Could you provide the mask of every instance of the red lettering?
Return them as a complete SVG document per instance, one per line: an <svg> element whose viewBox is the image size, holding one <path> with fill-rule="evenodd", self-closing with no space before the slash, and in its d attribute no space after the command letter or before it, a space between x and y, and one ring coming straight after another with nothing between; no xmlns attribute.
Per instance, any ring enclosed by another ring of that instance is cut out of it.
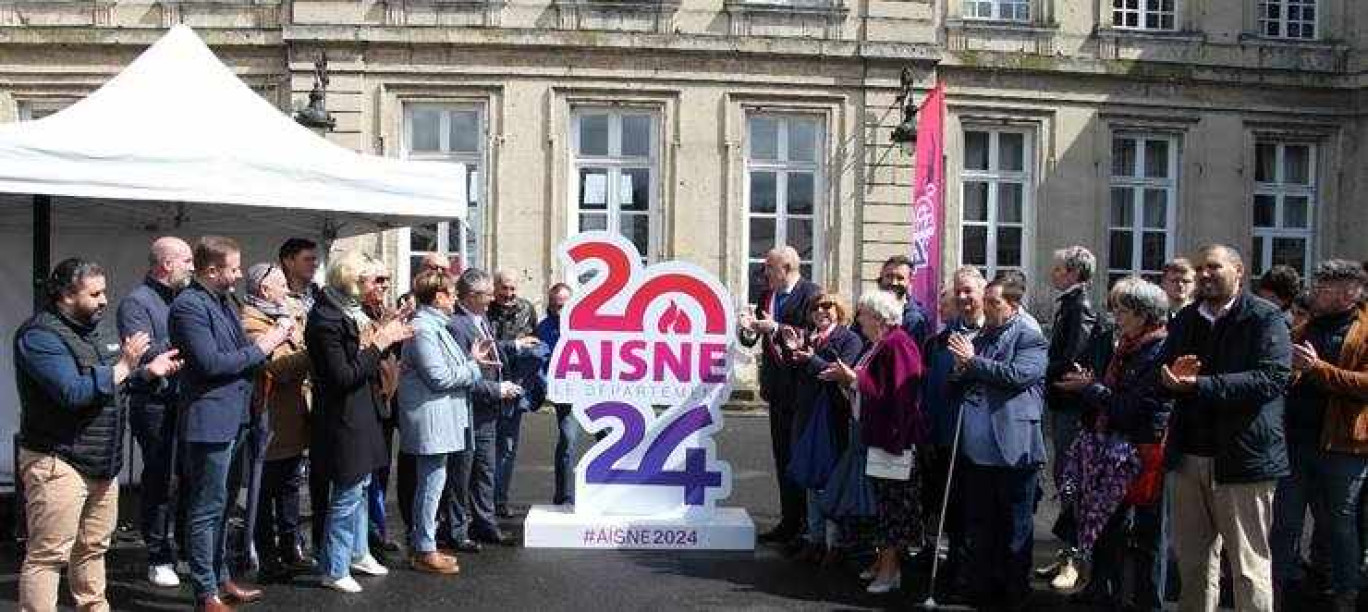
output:
<svg viewBox="0 0 1368 612"><path fill-rule="evenodd" d="M622 343L619 353L620 362L627 368L617 374L618 379L625 382L633 382L641 380L646 376L648 369L644 354L646 347L646 342L642 340L631 340Z"/></svg>

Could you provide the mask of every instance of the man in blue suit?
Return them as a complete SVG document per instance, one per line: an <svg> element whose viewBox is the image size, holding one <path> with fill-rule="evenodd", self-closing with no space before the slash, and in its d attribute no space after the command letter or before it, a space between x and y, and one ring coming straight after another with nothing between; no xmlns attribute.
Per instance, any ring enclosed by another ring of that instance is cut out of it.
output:
<svg viewBox="0 0 1368 612"><path fill-rule="evenodd" d="M790 459L797 400L796 396L798 371L790 358L798 338L811 330L813 326L809 317L812 302L822 290L818 285L802 278L798 253L791 246L780 246L767 253L764 268L768 289L760 297L755 307L755 315L744 314L737 323L740 342L749 348L760 341L762 354L759 371L760 395L769 404L770 426L776 477L779 485L781 506L781 519L778 525L759 536L759 541L782 544L790 552L800 549L803 541L798 537L806 524L806 494L804 488L787 477L787 467Z"/></svg>
<svg viewBox="0 0 1368 612"><path fill-rule="evenodd" d="M470 541L507 545L514 541L501 532L495 512L494 496L497 426L503 402L516 400L522 393L521 387L505 379L502 366L485 368L484 379L471 387L472 410L471 443L465 447L470 451L451 454L454 465L448 465L448 515L452 540L464 547L475 548ZM458 302L449 323L449 328L458 344L469 354L474 354L476 346L492 344L498 349L493 355L500 365L511 363L518 350L536 343L536 338L521 338L515 341L495 342L495 333L486 316L494 297L493 280L488 273L476 267L463 272L457 282Z"/></svg>
<svg viewBox="0 0 1368 612"><path fill-rule="evenodd" d="M172 303L169 320L171 342L179 351L185 362L181 377L180 411L188 508L187 544L191 579L200 610L228 610L224 596L245 604L261 598L261 590L235 584L225 562L225 538L229 492L238 488L228 480L233 457L243 443L252 416L249 411L255 371L291 332L288 318L254 343L246 336L230 289L242 277L240 245L229 237L205 236L198 241L193 252L195 279Z"/></svg>
<svg viewBox="0 0 1368 612"><path fill-rule="evenodd" d="M953 392L963 413L961 454L964 460L962 482L965 541L968 552L973 605L980 608L1023 610L1030 594L1030 567L1033 549L1033 517L1039 470L1046 458L1041 422L1044 377L1047 363L1047 340L1024 318L1020 303L1027 289L1017 277L1003 276L989 283L984 292L984 329L971 339L965 334L951 334L946 344L955 361L952 378L956 382Z"/></svg>

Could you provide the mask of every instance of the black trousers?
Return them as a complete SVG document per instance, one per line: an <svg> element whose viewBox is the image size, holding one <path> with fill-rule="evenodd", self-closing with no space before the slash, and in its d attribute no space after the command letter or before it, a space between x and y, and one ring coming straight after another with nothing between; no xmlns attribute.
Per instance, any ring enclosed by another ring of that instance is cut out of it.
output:
<svg viewBox="0 0 1368 612"><path fill-rule="evenodd" d="M806 492L804 488L791 480L787 475L786 470L791 458L795 424L795 411L792 403L770 402L770 428L776 477L780 493L781 519L777 529L795 536L803 532L806 525Z"/></svg>
<svg viewBox="0 0 1368 612"><path fill-rule="evenodd" d="M416 455L401 452L398 454L396 491L397 499L406 534L412 533L412 511L416 486Z"/></svg>
<svg viewBox="0 0 1368 612"><path fill-rule="evenodd" d="M265 461L263 465L260 497L254 537L258 555L263 564L276 562L282 550L299 543L300 505L301 488L304 484L304 457L302 455L278 460Z"/></svg>

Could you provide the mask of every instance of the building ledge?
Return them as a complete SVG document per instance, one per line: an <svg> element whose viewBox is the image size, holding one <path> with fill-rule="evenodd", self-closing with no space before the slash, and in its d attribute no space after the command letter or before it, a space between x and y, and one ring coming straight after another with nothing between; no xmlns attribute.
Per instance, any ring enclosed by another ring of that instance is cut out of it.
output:
<svg viewBox="0 0 1368 612"><path fill-rule="evenodd" d="M565 30L601 30L639 32L668 33L674 31L674 16L680 8L680 0L555 0L554 6L559 18L559 28Z"/></svg>
<svg viewBox="0 0 1368 612"><path fill-rule="evenodd" d="M796 0L792 2L724 0L723 11L729 18L731 34L735 36L789 36L811 38L844 39L843 27L849 12L843 0Z"/></svg>

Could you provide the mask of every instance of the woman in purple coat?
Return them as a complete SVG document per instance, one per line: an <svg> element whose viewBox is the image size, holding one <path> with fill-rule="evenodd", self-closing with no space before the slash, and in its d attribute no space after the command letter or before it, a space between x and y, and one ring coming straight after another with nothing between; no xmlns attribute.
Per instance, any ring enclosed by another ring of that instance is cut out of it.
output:
<svg viewBox="0 0 1368 612"><path fill-rule="evenodd" d="M912 543L921 541L920 475L915 471L914 445L925 438L926 425L919 404L919 390L924 369L917 343L900 327L903 309L902 302L890 292L878 291L860 297L855 319L871 345L854 368L838 360L821 374L824 379L840 382L852 393L855 418L859 421L861 437L871 454L870 470L878 472L878 477L872 477L878 505L876 542L881 547L874 565L861 576L873 579L867 590L872 593L884 593L899 590L901 579L899 553Z"/></svg>

